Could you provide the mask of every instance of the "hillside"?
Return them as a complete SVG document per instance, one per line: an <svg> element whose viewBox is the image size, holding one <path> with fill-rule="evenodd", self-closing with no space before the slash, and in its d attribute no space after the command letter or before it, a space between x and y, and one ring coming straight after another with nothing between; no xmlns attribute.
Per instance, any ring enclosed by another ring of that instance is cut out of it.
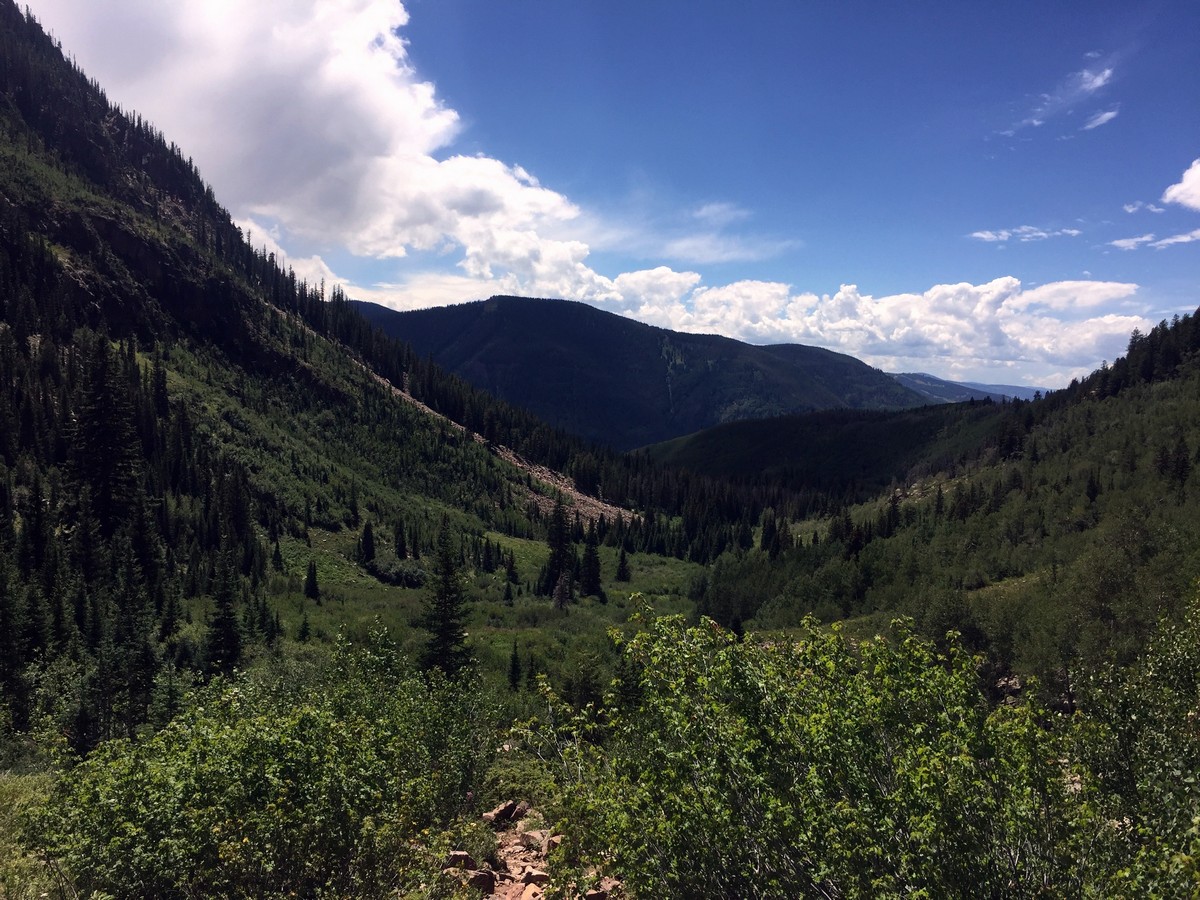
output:
<svg viewBox="0 0 1200 900"><path fill-rule="evenodd" d="M797 493L831 498L837 505L863 502L915 476L951 469L962 457L999 440L1007 417L1000 404L988 403L939 404L899 412L834 410L760 420L732 422L646 448L646 456L664 466L751 483L769 483Z"/></svg>
<svg viewBox="0 0 1200 900"><path fill-rule="evenodd" d="M299 638L363 637L381 623L395 630L414 657L429 634L421 622L440 531L447 530L468 591L475 649L491 679L501 681L514 638L521 637L523 666L546 673L579 697L595 693L610 659L598 659L586 677L565 662L561 642L595 644L619 611L595 604L595 627L577 639L537 628L561 570L569 561L571 598L580 598L579 555L590 535L604 574L585 584L593 595L612 583L622 553L635 560L632 586L677 605L687 578L640 580L638 571L688 571L684 559L707 560L733 542L746 517L783 496L728 489L596 449L478 391L373 330L336 290L328 297L249 245L188 160L147 122L114 108L34 22L8 3L0 6L0 496L0 705L6 730L53 722L76 751L136 732L174 707L161 707L164 684L203 678L279 653ZM63 665L61 692L40 694L33 671L45 664ZM549 547L557 501L565 503L555 562Z"/></svg>
<svg viewBox="0 0 1200 900"><path fill-rule="evenodd" d="M693 452L694 473L591 445L479 390L370 326L342 293L307 284L247 243L184 153L142 119L115 108L28 14L0 0L0 898L356 897L797 898L1186 896L1200 874L1200 750L1194 721L1200 688L1200 407L1200 319L1186 316L1131 337L1126 357L1036 402L841 412L726 426L737 439ZM675 386L717 357L689 350ZM803 348L758 348L790 371Z"/></svg>
<svg viewBox="0 0 1200 900"><path fill-rule="evenodd" d="M402 313L371 304L357 306L369 320L467 381L572 433L622 451L672 438L723 422L829 408L878 409L918 406L926 401L878 371L844 354L799 345L753 346L719 336L683 334L649 326L581 303L496 296L487 301Z"/></svg>
<svg viewBox="0 0 1200 900"><path fill-rule="evenodd" d="M948 403L965 402L971 400L991 400L998 403L1013 398L1026 400L1033 399L1035 394L1044 393L1035 389L1004 385L989 385L953 382L924 373L892 373L892 377L900 383L927 398L929 402Z"/></svg>

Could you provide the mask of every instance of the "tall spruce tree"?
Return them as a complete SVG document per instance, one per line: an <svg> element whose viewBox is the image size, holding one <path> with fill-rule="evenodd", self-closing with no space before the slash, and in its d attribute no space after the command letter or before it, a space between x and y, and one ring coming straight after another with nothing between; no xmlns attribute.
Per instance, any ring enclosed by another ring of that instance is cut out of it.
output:
<svg viewBox="0 0 1200 900"><path fill-rule="evenodd" d="M238 579L230 551L224 551L218 558L213 590L215 609L205 640L204 657L206 668L214 674L227 674L233 670L241 659L242 649L242 637L234 605L238 584Z"/></svg>
<svg viewBox="0 0 1200 900"><path fill-rule="evenodd" d="M320 597L320 590L317 578L317 570L315 560L309 560L304 586L304 596L315 601L319 601Z"/></svg>
<svg viewBox="0 0 1200 900"><path fill-rule="evenodd" d="M601 583L601 567L597 544L598 540L594 524L590 524L587 532L580 573L580 586L581 594L599 597L603 600L603 591Z"/></svg>
<svg viewBox="0 0 1200 900"><path fill-rule="evenodd" d="M557 499L552 513L548 531L547 541L550 552L547 563L539 578L538 593L544 595L553 594L564 573L573 581L574 573L574 559L571 540L571 530L566 515L566 511L561 499Z"/></svg>
<svg viewBox="0 0 1200 900"><path fill-rule="evenodd" d="M368 519L364 524L359 544L359 561L365 565L375 560L376 550L372 523Z"/></svg>
<svg viewBox="0 0 1200 900"><path fill-rule="evenodd" d="M447 676L454 677L470 664L472 656L466 642L465 624L466 616L466 599L458 568L459 553L454 547L448 522L443 521L438 535L433 590L427 597L424 612L418 624L431 633L422 658L422 665L424 669L440 668Z"/></svg>
<svg viewBox="0 0 1200 900"><path fill-rule="evenodd" d="M516 640L514 639L510 656L508 676L510 690L515 692L520 689L522 673L522 668Z"/></svg>
<svg viewBox="0 0 1200 900"><path fill-rule="evenodd" d="M617 570L615 577L618 582L628 582L632 579L626 552L623 546L619 555Z"/></svg>

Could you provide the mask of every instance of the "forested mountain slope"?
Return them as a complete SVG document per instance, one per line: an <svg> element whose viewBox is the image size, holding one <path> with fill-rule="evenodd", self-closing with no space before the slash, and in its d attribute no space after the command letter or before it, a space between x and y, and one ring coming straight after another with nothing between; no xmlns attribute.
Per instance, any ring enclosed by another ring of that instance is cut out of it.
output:
<svg viewBox="0 0 1200 900"><path fill-rule="evenodd" d="M6 2L0 5L0 565L0 685L11 726L23 730L38 716L56 718L72 746L84 750L111 736L132 734L153 715L173 674L226 672L312 615L336 629L333 612L295 605L307 564L352 581L416 590L428 575L419 557L433 552L440 521L446 519L462 562L488 576L512 562L515 542L546 539L556 492L553 473L533 478L531 464L565 472L576 488L613 501L596 538L612 549L707 560L733 541L762 506L787 502L779 493L732 490L699 477L677 475L585 445L417 358L410 349L374 331L336 290L328 297L250 246L184 155L146 122L115 109L32 20ZM60 690L41 691L37 667L61 659ZM352 559L359 533L370 527L381 550L367 559ZM588 522L568 510L571 544L582 543ZM535 588L540 560L524 576ZM401 389L440 416L400 397Z"/></svg>
<svg viewBox="0 0 1200 900"><path fill-rule="evenodd" d="M1078 671L1089 671L1104 659L1133 660L1161 618L1177 616L1200 572L1200 493L1196 471L1200 456L1200 333L1196 316L1184 316L1131 339L1127 355L1083 380L1038 401L937 408L946 429L916 431L915 460L942 442L955 447L952 422L969 423L978 415L981 429L973 450L922 459L904 473L894 467L895 485L881 498L797 528L781 522L762 533L759 551L726 554L718 560L701 597L701 609L723 621L750 621L762 627L796 625L810 612L825 620L902 613L913 616L935 638L955 627L1001 671L1038 674L1054 697L1069 698ZM801 436L797 444L782 439L754 458L786 475L810 450L817 455L806 463L816 469L823 458L842 459L848 451L810 422L759 423L761 431ZM899 437L920 414L896 413ZM886 422L876 422L878 440L886 440ZM909 451L900 450L892 461L901 463Z"/></svg>
<svg viewBox="0 0 1200 900"><path fill-rule="evenodd" d="M1200 869L1195 698L1200 695L1200 626L1187 582L1196 574L1197 329L1191 316L1132 338L1128 357L1042 402L950 413L948 433L902 441L916 467L876 502L842 508L866 483L829 491L694 475L589 445L477 390L373 329L337 290L327 297L248 245L184 155L145 122L116 110L28 15L0 0L0 897L471 897L480 883L508 893L544 886L578 896L615 874L635 897L1186 896ZM478 815L502 799L533 799L547 820L521 841L558 844L549 872L500 871L495 834ZM591 520L557 495L559 477L625 511ZM848 623L829 629L800 619L807 608ZM738 635L748 621L772 633Z"/></svg>
<svg viewBox="0 0 1200 900"><path fill-rule="evenodd" d="M833 410L768 419L731 422L644 449L649 458L664 465L753 484L772 484L811 498L824 498L824 509L871 499L894 483L955 466L961 459L977 452L980 447L999 442L1009 422L1002 405L985 402L953 405L940 404L902 411Z"/></svg>
<svg viewBox="0 0 1200 900"><path fill-rule="evenodd" d="M1033 399L1034 390L1011 387L974 385L949 381L924 373L891 373L892 377L902 384L935 403L951 403L990 399L996 402L1001 402L1010 398Z"/></svg>
<svg viewBox="0 0 1200 900"><path fill-rule="evenodd" d="M882 373L846 355L799 345L752 346L720 336L677 333L647 325L576 302L512 297L495 297L475 303L402 313L371 304L359 305L367 318L464 379L567 430L607 446L627 450L699 430L721 422L837 407L861 409L900 408L921 405L925 400Z"/></svg>

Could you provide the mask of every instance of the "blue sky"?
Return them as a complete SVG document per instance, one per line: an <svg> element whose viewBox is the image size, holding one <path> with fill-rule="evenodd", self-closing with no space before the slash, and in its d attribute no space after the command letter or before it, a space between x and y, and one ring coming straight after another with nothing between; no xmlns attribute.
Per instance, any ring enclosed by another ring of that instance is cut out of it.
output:
<svg viewBox="0 0 1200 900"><path fill-rule="evenodd" d="M228 0L163 4L157 0L34 0L32 10L118 104L141 111L190 153L238 222L307 277L343 282L351 294L406 309L505 293L575 298L655 325L724 334L757 343L795 341L847 352L889 371L924 371L950 378L1057 386L1121 353L1130 331L1200 305L1200 5L1193 2L1053 4L714 2L594 0L264 0L249 6Z"/></svg>

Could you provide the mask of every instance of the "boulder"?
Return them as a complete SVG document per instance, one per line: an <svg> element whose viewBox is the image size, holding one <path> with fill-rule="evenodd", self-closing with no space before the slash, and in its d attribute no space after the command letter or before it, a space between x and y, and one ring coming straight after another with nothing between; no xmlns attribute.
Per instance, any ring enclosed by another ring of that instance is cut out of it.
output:
<svg viewBox="0 0 1200 900"><path fill-rule="evenodd" d="M495 891L497 882L496 874L488 869L478 869L468 873L465 883L487 895L491 894Z"/></svg>
<svg viewBox="0 0 1200 900"><path fill-rule="evenodd" d="M472 870L478 868L477 864L466 851L456 850L451 852L442 866L443 870L455 868L467 870Z"/></svg>
<svg viewBox="0 0 1200 900"><path fill-rule="evenodd" d="M509 800L499 805L494 809L482 815L483 820L493 825L502 825L512 820L520 805L515 801Z"/></svg>

